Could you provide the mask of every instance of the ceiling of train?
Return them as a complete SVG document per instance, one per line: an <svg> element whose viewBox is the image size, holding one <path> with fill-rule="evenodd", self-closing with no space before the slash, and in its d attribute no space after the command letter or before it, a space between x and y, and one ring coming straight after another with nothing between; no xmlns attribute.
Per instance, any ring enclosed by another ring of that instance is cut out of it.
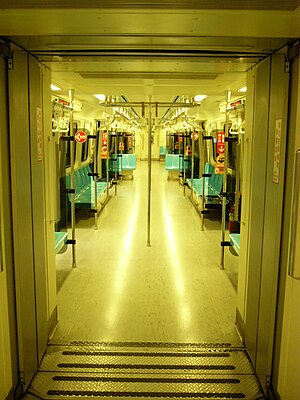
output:
<svg viewBox="0 0 300 400"><path fill-rule="evenodd" d="M92 94L123 95L129 101L147 101L151 95L152 101L171 102L178 96L184 95L191 98L198 94L209 96L203 102L203 107L216 107L225 99L225 91L230 89L234 95L239 95L238 89L245 85L245 72L263 58L300 36L300 0L221 0L184 0L180 1L168 0L135 1L131 0L102 0L99 10L99 1L93 0L84 3L84 10L80 0L58 1L11 0L0 11L0 35L10 38L14 43L28 50L52 70L52 82L63 89L61 94L67 94L67 89L74 89L76 98L89 106L98 107L98 101Z"/></svg>

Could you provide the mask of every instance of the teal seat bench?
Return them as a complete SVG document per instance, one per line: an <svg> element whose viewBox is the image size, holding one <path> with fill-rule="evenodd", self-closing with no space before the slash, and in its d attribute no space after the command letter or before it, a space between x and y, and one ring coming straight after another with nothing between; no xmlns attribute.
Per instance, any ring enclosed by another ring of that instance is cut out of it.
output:
<svg viewBox="0 0 300 400"><path fill-rule="evenodd" d="M136 154L122 154L122 158L121 156L122 162L122 170L135 170L136 168Z"/></svg>
<svg viewBox="0 0 300 400"><path fill-rule="evenodd" d="M229 238L231 245L233 248L236 254L239 255L240 253L240 234L238 233L233 233L229 235Z"/></svg>
<svg viewBox="0 0 300 400"><path fill-rule="evenodd" d="M159 149L159 154L162 158L163 157L166 155L166 147L164 146L160 146Z"/></svg>
<svg viewBox="0 0 300 400"><path fill-rule="evenodd" d="M95 197L94 192L94 182L93 177L89 175L91 172L90 167L91 166L87 165L74 171L74 182L75 194L74 198L76 207L81 208L90 208L94 207L94 201ZM97 204L105 194L107 187L107 182L100 182L100 181L96 183L97 193ZM69 173L66 177L66 187L70 189L70 183L71 181ZM71 194L68 194L69 201L71 202Z"/></svg>
<svg viewBox="0 0 300 400"><path fill-rule="evenodd" d="M183 167L183 157L179 157L179 154L167 154L165 158L165 169L169 171L182 169Z"/></svg>
<svg viewBox="0 0 300 400"><path fill-rule="evenodd" d="M55 232L55 238L54 236L55 242L55 252L56 254L60 253L63 248L66 244L68 236L68 233L66 232Z"/></svg>
<svg viewBox="0 0 300 400"><path fill-rule="evenodd" d="M203 178L204 180L204 193L205 199L207 204L211 203L212 204L216 204L221 202L221 194L223 183L223 175L219 175L214 173L214 166L208 163L205 164L205 169L204 174L210 174L210 176L208 177L197 179L187 179L187 184L191 189L193 184L193 189L197 196L198 197L202 197L202 190Z"/></svg>

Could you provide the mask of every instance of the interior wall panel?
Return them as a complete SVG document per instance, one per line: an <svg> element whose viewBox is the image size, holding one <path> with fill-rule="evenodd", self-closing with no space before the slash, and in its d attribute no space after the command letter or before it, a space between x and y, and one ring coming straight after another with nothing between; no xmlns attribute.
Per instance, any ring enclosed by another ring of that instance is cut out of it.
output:
<svg viewBox="0 0 300 400"><path fill-rule="evenodd" d="M250 356L252 363L256 364L257 335L260 294L261 271L263 244L263 223L265 210L264 206L265 202L265 186L267 162L268 130L269 97L270 77L270 57L258 65L255 72L255 86L253 118L252 152L253 152L251 177L249 182L250 188L249 236L248 265L248 275L245 340L248 352Z"/></svg>
<svg viewBox="0 0 300 400"><path fill-rule="evenodd" d="M45 211L44 169L45 158L44 153L43 121L42 82L42 65L31 56L29 58L29 93L30 115L30 150L32 198L33 236L34 265L36 313L37 317L38 361L40 361L44 353L47 344L48 336L47 303L46 298L47 291L46 270L46 240Z"/></svg>
<svg viewBox="0 0 300 400"><path fill-rule="evenodd" d="M38 366L37 359L37 343L35 297L35 286L33 244L32 209L30 150L29 119L29 112L28 53L21 51L15 51L13 58L13 69L9 71L10 124L11 148L11 164L12 198L14 245L15 276L18 332L19 361L21 380L25 386L29 383Z"/></svg>
<svg viewBox="0 0 300 400"><path fill-rule="evenodd" d="M299 333L300 331L299 314L300 304L300 280L295 278L290 275L288 270L290 257L291 241L300 242L299 236L292 237L291 229L293 217L292 213L293 209L293 199L296 194L294 184L296 168L296 153L300 148L300 60L298 56L291 64L291 78L289 111L288 144L286 164L286 178L284 202L284 211L283 234L281 258L281 275L280 288L281 314L278 315L276 326L276 362L273 369L272 390L283 400L297 400L300 392L299 369L300 347ZM299 258L295 260L296 264L296 269L300 264Z"/></svg>
<svg viewBox="0 0 300 400"><path fill-rule="evenodd" d="M285 54L277 54L272 56L270 92L269 124L268 135L268 146L265 207L263 248L261 284L259 315L256 371L263 383L266 377L271 375L271 371L273 355L273 343L277 295L282 220L283 216L283 192L285 165L288 89L289 75L285 70Z"/></svg>
<svg viewBox="0 0 300 400"><path fill-rule="evenodd" d="M13 263L12 265L11 242L12 238L10 229L11 223L10 190L9 170L8 131L7 84L7 60L0 55L0 115L1 113L0 126L1 137L0 146L0 375L1 379L0 388L0 398L6 398L17 380L13 372L16 368L16 341L14 336L16 332L15 321L13 313L14 307L14 291L11 292L11 282Z"/></svg>

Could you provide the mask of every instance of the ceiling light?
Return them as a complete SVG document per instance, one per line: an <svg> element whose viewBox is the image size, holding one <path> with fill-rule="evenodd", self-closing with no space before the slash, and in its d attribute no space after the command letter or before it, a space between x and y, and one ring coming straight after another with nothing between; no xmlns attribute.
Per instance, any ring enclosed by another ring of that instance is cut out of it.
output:
<svg viewBox="0 0 300 400"><path fill-rule="evenodd" d="M197 95L194 97L194 101L198 103L205 99L207 96L208 95Z"/></svg>
<svg viewBox="0 0 300 400"><path fill-rule="evenodd" d="M62 89L57 86L53 84L51 84L50 87L52 91L59 91Z"/></svg>
<svg viewBox="0 0 300 400"><path fill-rule="evenodd" d="M243 93L247 92L247 86L245 86L241 88L237 91L239 92L242 92Z"/></svg>
<svg viewBox="0 0 300 400"><path fill-rule="evenodd" d="M106 99L106 95L104 94L95 94L94 97L96 97L100 102L104 102Z"/></svg>

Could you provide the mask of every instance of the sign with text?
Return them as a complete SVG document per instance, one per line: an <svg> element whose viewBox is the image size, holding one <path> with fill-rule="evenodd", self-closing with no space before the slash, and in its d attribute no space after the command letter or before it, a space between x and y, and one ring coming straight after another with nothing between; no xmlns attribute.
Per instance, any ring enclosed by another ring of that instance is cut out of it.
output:
<svg viewBox="0 0 300 400"><path fill-rule="evenodd" d="M274 148L274 152L273 173L273 182L278 184L279 182L280 170L280 166L281 146L281 140L282 124L282 120L278 118L275 122L275 127Z"/></svg>
<svg viewBox="0 0 300 400"><path fill-rule="evenodd" d="M225 151L225 132L217 132L217 145L216 152L219 154L223 154Z"/></svg>
<svg viewBox="0 0 300 400"><path fill-rule="evenodd" d="M214 166L214 172L216 175L223 174L224 174L224 156L225 155L221 154L216 158L216 164Z"/></svg>

